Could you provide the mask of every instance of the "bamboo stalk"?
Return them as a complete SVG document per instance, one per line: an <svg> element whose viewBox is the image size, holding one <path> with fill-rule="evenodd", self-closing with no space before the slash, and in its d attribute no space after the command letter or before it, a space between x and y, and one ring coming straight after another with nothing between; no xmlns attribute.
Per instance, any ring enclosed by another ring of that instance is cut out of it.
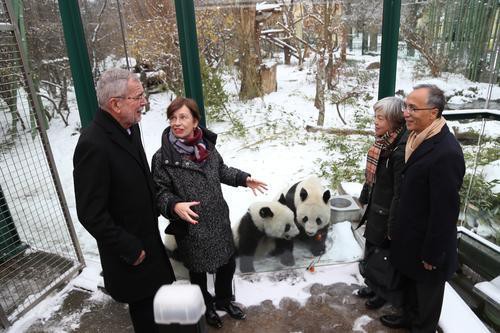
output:
<svg viewBox="0 0 500 333"><path fill-rule="evenodd" d="M468 78L473 81L477 81L478 77L478 69L480 66L480 62L482 54L483 49L481 46L482 42L482 32L484 28L483 19L484 21L485 10L484 1L476 2L477 6L476 24L475 26L473 38L473 44L471 48L473 54L473 58L472 60Z"/></svg>
<svg viewBox="0 0 500 333"><path fill-rule="evenodd" d="M449 11L449 6L450 0L446 0L444 7L443 20L441 34L441 46L439 49L438 54L440 54L442 58L443 57L448 58L447 50L448 48L448 43L450 28L450 24L449 22L451 14Z"/></svg>
<svg viewBox="0 0 500 333"><path fill-rule="evenodd" d="M464 21L465 5L464 0L460 0L460 5L458 11L458 20L457 27L456 40L458 41L454 50L454 53L457 59L461 59L463 58L464 48L464 32L463 25Z"/></svg>

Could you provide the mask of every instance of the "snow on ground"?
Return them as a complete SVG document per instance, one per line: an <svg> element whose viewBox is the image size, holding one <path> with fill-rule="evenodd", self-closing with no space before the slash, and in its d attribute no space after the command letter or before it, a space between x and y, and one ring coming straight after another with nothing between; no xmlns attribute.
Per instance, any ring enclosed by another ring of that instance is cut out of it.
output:
<svg viewBox="0 0 500 333"><path fill-rule="evenodd" d="M446 96L454 96L448 101L449 103L458 104L466 103L479 98L486 99L488 91L488 83L483 83L470 81L460 74L448 73L443 73L439 78L425 77L416 81L413 77L414 60L410 59L398 58L398 70L396 80L396 91L401 90L408 94L416 84L425 83L435 84L443 90ZM496 100L500 99L500 86L494 84L492 91L491 100ZM457 91L460 93L456 95Z"/></svg>
<svg viewBox="0 0 500 333"><path fill-rule="evenodd" d="M271 300L277 307L282 298L287 297L295 299L304 305L307 298L311 296L309 292L309 288L312 284L317 283L327 285L339 282L362 284L362 279L357 268L357 264L349 263L351 264L340 264L333 266L322 266L318 267L312 272L304 269L290 270L262 273L255 275L244 275L236 276L235 281L236 300L246 306L256 305L265 300Z"/></svg>
<svg viewBox="0 0 500 333"><path fill-rule="evenodd" d="M441 316L439 321L439 325L445 333L464 332L490 332L486 327L463 301L454 289L447 283L446 283L443 303Z"/></svg>
<svg viewBox="0 0 500 333"><path fill-rule="evenodd" d="M363 315L356 320L353 326L353 331L357 332L361 332L366 333L366 332L363 328L366 324L373 320L372 318L367 315Z"/></svg>
<svg viewBox="0 0 500 333"><path fill-rule="evenodd" d="M230 133L229 122L207 124L210 129L219 133L218 148L227 165L242 169L269 184L268 194L255 197L249 189L223 186L224 194L230 208L230 217L233 222L238 221L252 201L271 200L285 186L318 171L317 160L325 156L324 146L317 135L305 132L305 125L316 125L317 111L314 107L314 72L308 67L301 71L292 65L278 65L278 91L245 103L239 102L233 96L228 109L236 114L249 129L246 137L236 136ZM18 332L38 318L46 318L60 306L68 290L76 285L94 291L97 302L101 292L95 291L100 279L99 257L95 241L80 224L76 214L72 173L72 155L78 139L79 120L74 96L70 96L72 112L69 119L70 125L66 128L59 120L52 121L48 134L67 201L81 247L87 262L87 268L61 292L45 300L17 322L10 332ZM284 296L294 298L303 303L308 296L308 288L314 283L330 284L335 282L362 283L356 262L330 266L320 266L313 272L302 269L237 276L235 280L237 300L246 306L256 304L270 298L276 305ZM143 116L141 124L144 148L149 161L160 145L161 132L168 125L164 111L173 97L170 93L153 94L150 99L151 110ZM409 60L400 59L399 64L398 80L397 89L403 89L407 94L416 83L431 82L445 89L449 93L472 86L477 87L478 97L485 97L487 84L469 82L460 76L445 73L443 78L413 81ZM347 236L335 245L341 262L359 259L360 253L353 240L346 241ZM327 104L325 127L342 127L334 107ZM444 314L452 312L461 305L458 299L447 296ZM353 107L344 107L343 112L349 126L354 127ZM360 184L345 184L347 193L355 196L360 190ZM339 224L336 235L351 235L349 224ZM358 55L351 55L353 59L362 59L367 63L379 60L375 57L362 57ZM362 317L353 325L359 329L370 319ZM492 99L500 99L500 87L494 87ZM228 80L225 87L234 93L235 83ZM372 95L376 96L377 83L375 78L372 84ZM161 220L160 230L164 229L165 221ZM466 126L480 126L479 121Z"/></svg>

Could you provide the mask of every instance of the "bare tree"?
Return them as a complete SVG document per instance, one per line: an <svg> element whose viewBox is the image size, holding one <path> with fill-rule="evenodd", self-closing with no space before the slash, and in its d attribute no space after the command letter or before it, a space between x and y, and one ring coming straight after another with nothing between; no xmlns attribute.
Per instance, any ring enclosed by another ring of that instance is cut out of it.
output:
<svg viewBox="0 0 500 333"><path fill-rule="evenodd" d="M126 5L126 10L128 26L127 33L127 41L130 48L130 52L137 61L137 66L149 70L156 72L155 78L151 80L147 80L147 86L151 85L162 86L166 89L172 90L178 94L182 93L183 85L181 61L179 52L178 35L176 23L175 12L173 2L161 0L130 0Z"/></svg>
<svg viewBox="0 0 500 333"><path fill-rule="evenodd" d="M325 115L325 90L327 86L331 86L331 81L340 60L335 58L334 53L339 47L339 39L338 35L341 27L341 22L339 18L341 14L341 4L333 0L326 0L321 5L312 5L312 10L309 16L312 21L318 36L317 43L317 54L316 85L315 106L318 110L318 116L317 125L323 127Z"/></svg>
<svg viewBox="0 0 500 333"><path fill-rule="evenodd" d="M35 77L35 81L39 82L40 94L46 100L50 101L50 107L46 111L46 115L49 121L58 113L61 117L62 121L67 125L67 120L69 113L68 100L67 96L68 92L68 88L72 85L70 68L64 38L57 2L52 0L24 0L24 14L26 25L29 56Z"/></svg>
<svg viewBox="0 0 500 333"><path fill-rule="evenodd" d="M353 31L355 27L357 31L362 33L362 53L364 54L370 47L370 50L376 50L378 33L380 29L382 21L382 1L364 0L343 0L342 3L345 10L343 18L347 30Z"/></svg>
<svg viewBox="0 0 500 333"><path fill-rule="evenodd" d="M434 36L431 30L432 25L425 23L424 10L414 7L416 6L411 6L403 11L401 23L401 36L410 48L417 50L426 61L433 77L438 77L447 65L448 58L441 55L438 49L434 44Z"/></svg>
<svg viewBox="0 0 500 333"><path fill-rule="evenodd" d="M261 84L261 80L259 71L261 62L260 54L259 39L256 33L256 8L255 4L239 5L235 10L238 14L239 23L237 26L237 36L239 44L239 65L241 76L241 83L239 95L240 99L243 100L251 99L257 97L262 96Z"/></svg>

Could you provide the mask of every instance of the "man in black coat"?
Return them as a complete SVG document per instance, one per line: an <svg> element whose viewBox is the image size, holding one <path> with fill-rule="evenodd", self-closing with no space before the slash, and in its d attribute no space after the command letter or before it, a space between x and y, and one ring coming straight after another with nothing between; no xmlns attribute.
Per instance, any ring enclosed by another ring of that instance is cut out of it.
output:
<svg viewBox="0 0 500 333"><path fill-rule="evenodd" d="M434 85L418 85L408 96L403 110L407 128L410 132L405 151L405 165L401 178L399 206L395 224L391 232L391 262L403 275L405 293L404 300L404 316L385 315L381 317L382 324L394 328L410 328L412 332L436 332L443 300L445 283L457 269L457 223L460 202L459 193L465 170L465 165L462 149L441 116L445 103L444 92Z"/></svg>
<svg viewBox="0 0 500 333"><path fill-rule="evenodd" d="M111 69L102 74L96 90L100 108L91 124L83 130L76 147L73 160L75 193L78 218L83 225L96 240L100 255L106 289L115 300L129 304L129 310L135 332L154 332L158 330L154 322L153 305L153 297L161 285L172 283L175 278L158 231L154 185L141 140L140 130L137 124L141 118L141 111L147 103L141 83L131 72L121 69Z"/></svg>

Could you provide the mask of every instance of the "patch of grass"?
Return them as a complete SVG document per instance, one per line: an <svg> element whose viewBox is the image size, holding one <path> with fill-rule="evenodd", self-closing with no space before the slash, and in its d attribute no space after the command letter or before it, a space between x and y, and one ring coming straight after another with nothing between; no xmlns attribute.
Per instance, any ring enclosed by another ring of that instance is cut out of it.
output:
<svg viewBox="0 0 500 333"><path fill-rule="evenodd" d="M342 181L364 182L364 170L363 162L369 147L372 143L372 138L361 136L324 135L322 139L325 144L325 149L328 155L323 159L318 160L320 176L330 181L331 188L337 188Z"/></svg>

